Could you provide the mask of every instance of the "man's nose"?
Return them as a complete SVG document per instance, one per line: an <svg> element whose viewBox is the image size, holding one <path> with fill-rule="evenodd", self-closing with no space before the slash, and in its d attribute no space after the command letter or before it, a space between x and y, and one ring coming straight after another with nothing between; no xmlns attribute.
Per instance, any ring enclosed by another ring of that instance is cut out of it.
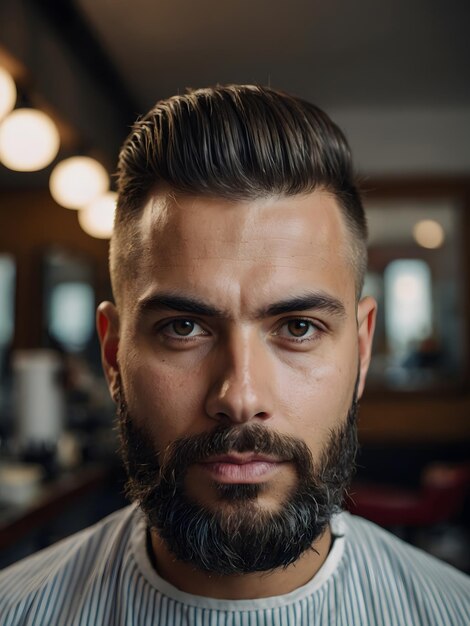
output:
<svg viewBox="0 0 470 626"><path fill-rule="evenodd" d="M274 384L274 379L268 346L263 341L255 332L245 331L239 331L231 335L219 348L213 364L213 378L214 382L209 390L206 400L206 412L212 418L223 422L242 423L254 420L266 420L273 416L274 410L272 388Z"/></svg>

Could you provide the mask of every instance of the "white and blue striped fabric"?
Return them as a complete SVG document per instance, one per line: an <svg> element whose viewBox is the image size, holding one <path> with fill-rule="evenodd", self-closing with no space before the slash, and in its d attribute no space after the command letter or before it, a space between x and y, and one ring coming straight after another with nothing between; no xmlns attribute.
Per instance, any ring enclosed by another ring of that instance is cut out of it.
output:
<svg viewBox="0 0 470 626"><path fill-rule="evenodd" d="M309 583L286 595L256 600L219 600L187 594L173 587L157 575L147 555L145 523L139 510L133 505L113 514L96 525L4 570L0 575L0 626L327 626L470 626L470 579L451 567L406 544L373 524L343 512L332 520L332 531L336 538L324 565Z"/></svg>

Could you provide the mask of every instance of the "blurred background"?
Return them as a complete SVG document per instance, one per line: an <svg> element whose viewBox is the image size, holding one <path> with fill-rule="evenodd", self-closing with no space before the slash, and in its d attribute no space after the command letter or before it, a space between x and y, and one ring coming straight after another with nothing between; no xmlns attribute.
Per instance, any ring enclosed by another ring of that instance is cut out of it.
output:
<svg viewBox="0 0 470 626"><path fill-rule="evenodd" d="M361 404L359 468L346 505L428 551L470 573L469 496L470 387L469 383L470 157L469 3L456 0L333 1L215 0L1 0L0 15L0 567L42 548L125 504L111 404L101 371L93 317L97 302L111 297L107 265L107 252L115 200L113 175L119 148L136 116L146 112L158 99L216 83L261 83L294 93L319 105L341 126L350 141L362 187L370 228L370 267L364 291L377 297L380 311L367 392Z"/></svg>

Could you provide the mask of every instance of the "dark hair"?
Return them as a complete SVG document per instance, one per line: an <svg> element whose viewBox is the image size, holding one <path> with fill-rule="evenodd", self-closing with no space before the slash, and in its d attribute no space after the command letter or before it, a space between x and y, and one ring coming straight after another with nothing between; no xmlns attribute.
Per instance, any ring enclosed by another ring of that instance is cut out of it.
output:
<svg viewBox="0 0 470 626"><path fill-rule="evenodd" d="M321 187L335 195L352 235L353 262L356 270L358 297L361 291L367 260L366 246L367 228L363 207L355 184L349 147L343 134L324 112L314 105L298 98L266 87L246 85L230 85L196 90L161 101L135 124L120 153L118 168L118 198L114 232L111 245L111 275L115 296L124 271L129 272L133 253L138 254L138 243L134 242L136 221L148 195L160 183L180 192L223 197L229 199L252 199L267 196L304 194Z"/></svg>

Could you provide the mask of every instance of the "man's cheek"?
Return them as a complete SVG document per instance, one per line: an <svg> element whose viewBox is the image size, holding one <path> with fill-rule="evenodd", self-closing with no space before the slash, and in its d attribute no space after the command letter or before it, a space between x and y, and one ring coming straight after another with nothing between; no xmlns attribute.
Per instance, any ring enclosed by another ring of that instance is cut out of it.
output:
<svg viewBox="0 0 470 626"><path fill-rule="evenodd" d="M183 377L179 378L174 375L161 370L141 367L129 377L130 396L128 402L130 412L137 423L144 425L149 433L162 443L162 438L169 442L186 434L190 434L190 426L194 418L196 401L190 383Z"/></svg>
<svg viewBox="0 0 470 626"><path fill-rule="evenodd" d="M347 378L342 368L335 363L320 364L316 363L311 367L307 367L300 371L281 381L279 396L288 412L298 423L299 419L307 425L313 423L320 425L330 426L341 421L350 406L352 399L354 384L352 379L348 374Z"/></svg>

